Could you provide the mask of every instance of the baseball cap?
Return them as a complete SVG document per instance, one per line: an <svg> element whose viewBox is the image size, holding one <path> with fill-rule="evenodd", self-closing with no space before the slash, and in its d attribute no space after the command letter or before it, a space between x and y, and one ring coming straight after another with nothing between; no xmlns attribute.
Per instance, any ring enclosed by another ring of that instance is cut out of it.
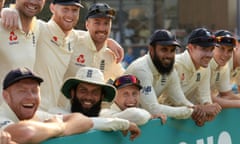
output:
<svg viewBox="0 0 240 144"><path fill-rule="evenodd" d="M104 17L113 19L115 17L116 11L107 4L105 3L96 3L92 5L89 9L87 14L86 19L91 18L100 18Z"/></svg>
<svg viewBox="0 0 240 144"><path fill-rule="evenodd" d="M73 5L78 6L83 8L82 3L81 5L81 0L53 0L53 4L67 5Z"/></svg>
<svg viewBox="0 0 240 144"><path fill-rule="evenodd" d="M113 84L117 89L132 85L133 85L139 88L139 90L143 88L142 87L140 84L140 81L138 80L136 76L132 75L124 75L122 76L121 76L115 79L113 83Z"/></svg>
<svg viewBox="0 0 240 144"><path fill-rule="evenodd" d="M216 38L217 43L221 45L231 46L234 47L236 46L236 41L237 43L236 37L235 39L233 35L230 31L224 30L219 30L214 33L214 34Z"/></svg>
<svg viewBox="0 0 240 144"><path fill-rule="evenodd" d="M176 46L181 47L180 43L177 40L175 36L176 35L173 35L170 31L163 29L157 29L159 30L155 30L153 34L151 35L150 40L150 45L155 44L159 44L164 46L168 46L172 45Z"/></svg>
<svg viewBox="0 0 240 144"><path fill-rule="evenodd" d="M25 67L21 68L17 68L10 71L5 77L3 83L3 89L5 89L12 85L13 84L23 79L27 79L30 78L36 80L39 84L39 86L42 81L43 83L43 79L29 69Z"/></svg>
<svg viewBox="0 0 240 144"><path fill-rule="evenodd" d="M214 35L209 30L205 28L196 28L198 29L194 29L190 34L188 38L188 43L199 45L199 46L204 47L217 46L216 39Z"/></svg>
<svg viewBox="0 0 240 144"><path fill-rule="evenodd" d="M102 100L106 101L111 102L115 96L116 92L116 89L111 85L104 82L104 76L102 72L98 69L90 67L83 67L78 70L76 75L75 77L71 77L65 80L61 89L61 91L64 95L66 98L70 99L71 97L71 89L75 88L78 84L83 82L84 83L96 84L97 85L102 86L104 93L104 99Z"/></svg>

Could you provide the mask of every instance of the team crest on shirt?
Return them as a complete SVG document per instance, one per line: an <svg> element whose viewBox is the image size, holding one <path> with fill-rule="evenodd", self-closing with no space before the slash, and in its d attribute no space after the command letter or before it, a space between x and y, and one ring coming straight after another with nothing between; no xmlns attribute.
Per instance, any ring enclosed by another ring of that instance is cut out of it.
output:
<svg viewBox="0 0 240 144"><path fill-rule="evenodd" d="M58 39L58 37L57 36L53 36L51 40L51 42L58 46L59 46Z"/></svg>
<svg viewBox="0 0 240 144"><path fill-rule="evenodd" d="M20 43L18 41L18 37L15 33L14 31L11 31L9 35L9 44L11 45Z"/></svg>
<svg viewBox="0 0 240 144"><path fill-rule="evenodd" d="M152 90L151 86L145 86L144 88L143 86L142 92L146 95L148 95Z"/></svg>
<svg viewBox="0 0 240 144"><path fill-rule="evenodd" d="M0 128L8 124L9 123L11 122L9 120L5 120L7 121L2 121L4 122L0 123Z"/></svg>
<svg viewBox="0 0 240 144"><path fill-rule="evenodd" d="M76 65L79 65L84 66L85 60L85 55L81 54L76 58Z"/></svg>

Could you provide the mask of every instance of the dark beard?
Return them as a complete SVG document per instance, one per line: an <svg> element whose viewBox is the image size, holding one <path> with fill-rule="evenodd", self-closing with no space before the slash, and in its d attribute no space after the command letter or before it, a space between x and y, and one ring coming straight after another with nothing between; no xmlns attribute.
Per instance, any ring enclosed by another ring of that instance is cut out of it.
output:
<svg viewBox="0 0 240 144"><path fill-rule="evenodd" d="M156 68L160 74L165 75L165 74L168 75L172 72L174 64L174 58L172 61L168 66L164 66L160 60L158 58L156 54L156 52L154 52L154 57L153 55L152 61Z"/></svg>
<svg viewBox="0 0 240 144"><path fill-rule="evenodd" d="M92 108L88 109L84 109L79 101L76 97L75 95L71 102L71 112L79 112L85 115L85 116L92 117L98 117L99 115L99 113L101 109L101 100L97 103L95 105L94 104Z"/></svg>

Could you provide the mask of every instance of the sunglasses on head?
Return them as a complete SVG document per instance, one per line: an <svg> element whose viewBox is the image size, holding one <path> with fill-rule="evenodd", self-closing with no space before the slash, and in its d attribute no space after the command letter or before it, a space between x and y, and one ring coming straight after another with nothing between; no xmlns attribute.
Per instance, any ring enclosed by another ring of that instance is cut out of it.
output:
<svg viewBox="0 0 240 144"><path fill-rule="evenodd" d="M96 8L92 10L91 9L90 15L100 14L100 13L109 15L114 16L115 16L115 10L114 9L103 6L99 7L101 6L96 6Z"/></svg>
<svg viewBox="0 0 240 144"><path fill-rule="evenodd" d="M126 76L122 76L116 79L113 83L113 85L117 88L124 85L129 84L135 84L140 85L140 81L137 79L138 78L132 75L124 75Z"/></svg>
<svg viewBox="0 0 240 144"><path fill-rule="evenodd" d="M207 42L212 43L216 42L216 38L214 37L199 37L195 38L191 39L190 38L189 43L198 43Z"/></svg>
<svg viewBox="0 0 240 144"><path fill-rule="evenodd" d="M216 36L217 43L222 44L229 44L233 46L236 46L236 39L232 37L228 37L221 36L217 37Z"/></svg>

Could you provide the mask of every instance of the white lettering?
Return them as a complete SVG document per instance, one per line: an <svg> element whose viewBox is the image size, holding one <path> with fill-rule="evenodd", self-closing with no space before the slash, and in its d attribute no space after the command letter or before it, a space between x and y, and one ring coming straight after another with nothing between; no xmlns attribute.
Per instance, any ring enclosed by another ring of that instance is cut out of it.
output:
<svg viewBox="0 0 240 144"><path fill-rule="evenodd" d="M231 137L229 133L225 131L224 131L220 133L218 140L218 144L232 144Z"/></svg>
<svg viewBox="0 0 240 144"><path fill-rule="evenodd" d="M224 131L220 133L218 139L217 144L232 144L231 137L231 136L228 132ZM207 144L214 144L214 138L213 136L209 136L208 138L207 136ZM204 141L203 137L202 139L200 139L196 140L196 144L205 144ZM188 144L185 142L181 142L178 144Z"/></svg>

